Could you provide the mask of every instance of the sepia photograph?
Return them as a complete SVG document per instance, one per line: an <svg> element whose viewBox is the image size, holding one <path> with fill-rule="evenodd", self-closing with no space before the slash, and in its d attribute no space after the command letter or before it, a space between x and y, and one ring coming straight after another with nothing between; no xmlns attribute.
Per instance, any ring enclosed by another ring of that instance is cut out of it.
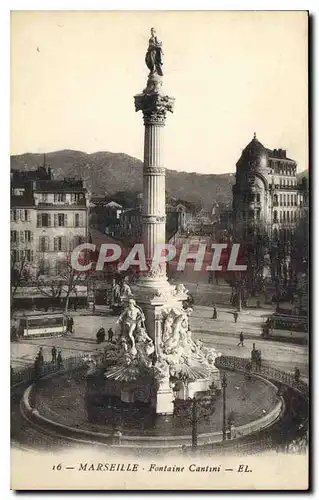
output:
<svg viewBox="0 0 319 500"><path fill-rule="evenodd" d="M22 11L11 11L10 138L10 300L11 490L308 490L309 484L309 246L308 11L294 11Z"/></svg>

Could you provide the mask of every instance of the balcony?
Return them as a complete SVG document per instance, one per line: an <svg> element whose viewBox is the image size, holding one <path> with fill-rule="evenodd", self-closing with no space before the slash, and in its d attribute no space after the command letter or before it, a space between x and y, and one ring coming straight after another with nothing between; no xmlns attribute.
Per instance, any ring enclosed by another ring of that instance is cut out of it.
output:
<svg viewBox="0 0 319 500"><path fill-rule="evenodd" d="M83 199L76 201L68 202L64 201L64 202L60 201L56 202L48 202L40 201L37 203L37 207L41 209L52 208L61 209L61 208L65 209L69 209L81 207L86 208L86 200L84 197Z"/></svg>

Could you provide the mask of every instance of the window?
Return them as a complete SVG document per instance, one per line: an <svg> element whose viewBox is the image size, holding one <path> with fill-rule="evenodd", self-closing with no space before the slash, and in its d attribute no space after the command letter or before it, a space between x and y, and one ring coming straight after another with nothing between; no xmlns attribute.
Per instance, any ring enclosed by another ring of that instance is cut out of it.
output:
<svg viewBox="0 0 319 500"><path fill-rule="evenodd" d="M76 213L74 217L74 223L75 227L82 227L84 226L83 219L83 213Z"/></svg>
<svg viewBox="0 0 319 500"><path fill-rule="evenodd" d="M79 245L85 242L85 240L84 236L78 235L74 237L74 248Z"/></svg>
<svg viewBox="0 0 319 500"><path fill-rule="evenodd" d="M48 274L50 270L50 266L48 261L46 260L41 260L39 264L39 273L43 275L46 274Z"/></svg>
<svg viewBox="0 0 319 500"><path fill-rule="evenodd" d="M57 202L65 202L66 198L66 194L64 193L54 193L54 201Z"/></svg>
<svg viewBox="0 0 319 500"><path fill-rule="evenodd" d="M60 227L64 227L65 225L65 218L64 214L58 214L58 226Z"/></svg>
<svg viewBox="0 0 319 500"><path fill-rule="evenodd" d="M59 214L54 214L54 225L57 227L65 227L68 225L67 222L67 216L66 214L58 213Z"/></svg>
<svg viewBox="0 0 319 500"><path fill-rule="evenodd" d="M66 250L66 237L64 236L54 237L54 250L57 251L62 251Z"/></svg>
<svg viewBox="0 0 319 500"><path fill-rule="evenodd" d="M39 239L39 250L40 252L44 252L48 251L49 247L49 241L47 236L40 236Z"/></svg>
<svg viewBox="0 0 319 500"><path fill-rule="evenodd" d="M11 260L12 264L19 262L19 251L17 250L12 250L11 253Z"/></svg>
<svg viewBox="0 0 319 500"><path fill-rule="evenodd" d="M25 250L25 257L26 261L31 262L33 261L33 251L29 249Z"/></svg>
<svg viewBox="0 0 319 500"><path fill-rule="evenodd" d="M18 240L18 235L17 231L11 231L10 236L11 236L10 240L11 238L11 242L16 243Z"/></svg>
<svg viewBox="0 0 319 500"><path fill-rule="evenodd" d="M24 238L25 242L31 242L32 240L32 236L33 236L31 231L27 230L29 231L25 231L24 234Z"/></svg>
<svg viewBox="0 0 319 500"><path fill-rule="evenodd" d="M23 196L25 190L22 188L23 189L19 188L18 189L14 189L13 192L14 195L17 196Z"/></svg>
<svg viewBox="0 0 319 500"><path fill-rule="evenodd" d="M257 201L259 204L260 200L260 195L261 194L257 193Z"/></svg>
<svg viewBox="0 0 319 500"><path fill-rule="evenodd" d="M285 223L286 219L286 211L283 211L283 220Z"/></svg>
<svg viewBox="0 0 319 500"><path fill-rule="evenodd" d="M30 221L30 211L26 209L24 211L24 217L25 221L29 221L28 222Z"/></svg>
<svg viewBox="0 0 319 500"><path fill-rule="evenodd" d="M44 213L42 214L38 214L37 217L37 227L50 227L51 225L51 214Z"/></svg>
<svg viewBox="0 0 319 500"><path fill-rule="evenodd" d="M287 222L290 222L290 213L291 212L287 211Z"/></svg>
<svg viewBox="0 0 319 500"><path fill-rule="evenodd" d="M66 272L67 270L67 263L63 260L58 260L56 263L56 274L62 274Z"/></svg>
<svg viewBox="0 0 319 500"><path fill-rule="evenodd" d="M276 209L274 212L274 222L278 222L278 213Z"/></svg>
<svg viewBox="0 0 319 500"><path fill-rule="evenodd" d="M71 202L74 203L78 202L79 201L83 198L83 193L71 193Z"/></svg>
<svg viewBox="0 0 319 500"><path fill-rule="evenodd" d="M48 193L42 193L42 200L43 202L47 202L48 198Z"/></svg>

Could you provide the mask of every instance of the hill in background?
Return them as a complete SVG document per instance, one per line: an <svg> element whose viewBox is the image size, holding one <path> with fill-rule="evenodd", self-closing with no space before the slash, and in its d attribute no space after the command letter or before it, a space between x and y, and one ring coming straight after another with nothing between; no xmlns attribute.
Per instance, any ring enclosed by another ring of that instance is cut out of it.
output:
<svg viewBox="0 0 319 500"><path fill-rule="evenodd" d="M55 178L76 177L84 180L87 188L95 194L106 194L111 195L118 191L135 191L142 192L142 171L143 163L138 159L122 153L100 152L89 154L83 152L70 150L63 150L46 154L46 165L51 167ZM169 196L200 204L205 207L210 207L213 202L217 202L225 204L230 203L232 195L231 187L234 182L234 174L203 174L180 172L172 170L167 170L166 187ZM11 156L11 169L30 170L43 166L44 155L40 154L27 153L21 155Z"/></svg>
<svg viewBox="0 0 319 500"><path fill-rule="evenodd" d="M110 196L119 191L142 192L142 171L143 163L139 160L123 153L99 152L88 154L83 152L71 150L63 150L46 154L46 165L51 167L55 178L60 179L67 177L73 177L83 179L87 188L94 194L106 194ZM167 170L166 185L167 194L171 197L189 201L208 208L215 202L225 205L232 203L232 186L235 181L235 174L204 174L181 172L173 170ZM30 170L43 166L44 155L40 154L27 153L21 155L11 156L11 169ZM303 176L308 176L308 170L297 175L299 179Z"/></svg>

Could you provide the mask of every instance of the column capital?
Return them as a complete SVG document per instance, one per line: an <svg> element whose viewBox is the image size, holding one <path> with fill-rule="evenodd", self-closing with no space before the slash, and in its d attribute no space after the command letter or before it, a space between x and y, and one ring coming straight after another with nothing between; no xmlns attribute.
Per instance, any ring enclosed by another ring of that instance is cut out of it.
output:
<svg viewBox="0 0 319 500"><path fill-rule="evenodd" d="M135 104L135 110L137 111L142 110L144 118L144 125L154 125L163 126L165 125L166 115L168 111L173 113L174 104L175 98L155 92L151 93L144 93L134 96Z"/></svg>
<svg viewBox="0 0 319 500"><path fill-rule="evenodd" d="M152 175L156 176L161 175L165 175L166 170L165 167L155 166L151 166L147 165L149 166L144 166L143 170L143 174L146 175Z"/></svg>

